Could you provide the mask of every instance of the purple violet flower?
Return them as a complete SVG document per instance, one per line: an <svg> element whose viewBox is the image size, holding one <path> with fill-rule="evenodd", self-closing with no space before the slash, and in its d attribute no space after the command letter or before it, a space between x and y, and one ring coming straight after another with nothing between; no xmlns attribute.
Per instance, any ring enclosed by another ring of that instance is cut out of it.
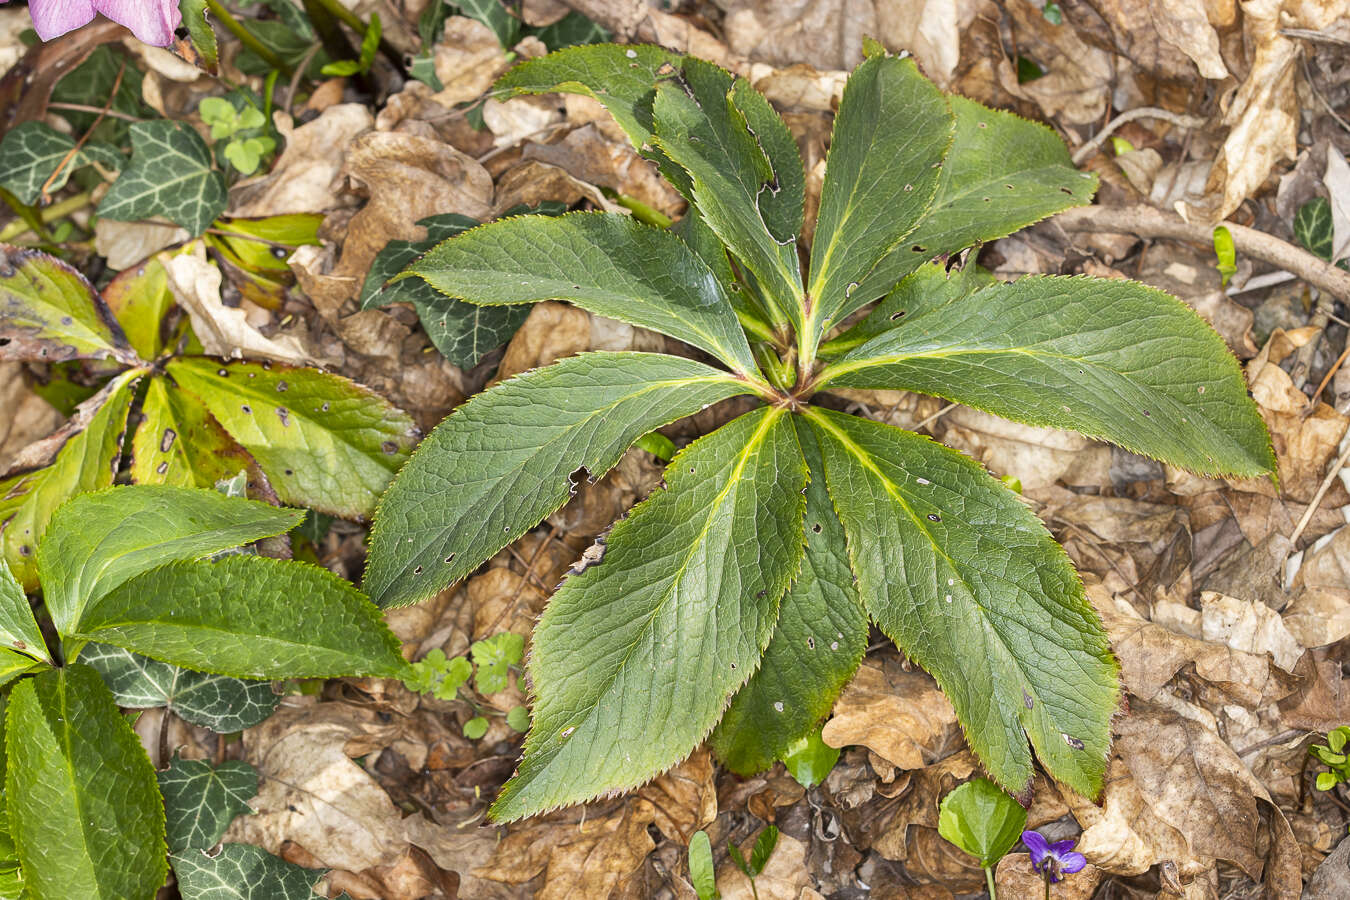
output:
<svg viewBox="0 0 1350 900"><path fill-rule="evenodd" d="M173 43L176 29L182 23L178 0L30 0L29 7L34 29L42 40L47 41L89 23L99 13L128 28L144 43L159 46L167 46Z"/></svg>
<svg viewBox="0 0 1350 900"><path fill-rule="evenodd" d="M1060 881L1063 875L1076 873L1083 869L1086 864L1086 858L1080 853L1073 851L1075 841L1071 839L1051 843L1037 831L1028 830L1022 833L1021 839L1029 852L1033 870L1046 875L1052 883Z"/></svg>

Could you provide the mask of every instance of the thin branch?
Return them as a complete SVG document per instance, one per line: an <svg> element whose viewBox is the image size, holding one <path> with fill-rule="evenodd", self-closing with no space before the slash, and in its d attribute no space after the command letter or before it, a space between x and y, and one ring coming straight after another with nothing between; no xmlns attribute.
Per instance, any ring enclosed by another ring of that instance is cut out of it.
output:
<svg viewBox="0 0 1350 900"><path fill-rule="evenodd" d="M1119 207L1095 206L1072 209L1059 214L1051 220L1066 232L1106 232L1132 235L1142 238L1165 238L1191 242L1209 247L1213 243L1212 226L1183 221L1179 216L1145 205ZM1335 267L1318 257L1277 237L1245 226L1224 222L1232 237L1237 251L1293 273L1307 283L1327 292L1343 302L1350 302L1350 272Z"/></svg>
<svg viewBox="0 0 1350 900"><path fill-rule="evenodd" d="M1165 121L1186 129L1194 129L1203 126L1207 121L1204 117L1190 116L1175 113L1165 109L1154 107L1139 107L1122 113L1106 124L1098 134L1073 153L1072 160L1075 165L1079 165L1093 156L1105 141L1120 127L1132 121L1142 118L1150 118Z"/></svg>
<svg viewBox="0 0 1350 900"><path fill-rule="evenodd" d="M123 81L127 63L124 57L119 68L107 100L95 119L74 145L63 157L55 169L44 182L40 189L40 197L44 203L50 202L49 190L67 166L77 155L107 115L116 99Z"/></svg>
<svg viewBox="0 0 1350 900"><path fill-rule="evenodd" d="M1323 481L1290 537L1290 546L1295 545L1307 527L1331 486L1333 482L1350 459L1350 441L1346 441L1346 445L1339 456L1331 465L1327 471Z"/></svg>
<svg viewBox="0 0 1350 900"><path fill-rule="evenodd" d="M47 105L49 109L75 111L91 113L101 113L110 118L114 118L134 123L148 121L141 117L110 109L106 110L100 107L82 104L58 102L49 102Z"/></svg>

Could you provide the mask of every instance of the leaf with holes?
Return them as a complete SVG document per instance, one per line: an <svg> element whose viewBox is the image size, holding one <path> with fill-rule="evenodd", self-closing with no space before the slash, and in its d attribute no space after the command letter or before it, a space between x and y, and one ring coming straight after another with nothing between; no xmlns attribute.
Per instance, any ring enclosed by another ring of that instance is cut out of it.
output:
<svg viewBox="0 0 1350 900"><path fill-rule="evenodd" d="M0 245L0 359L51 363L75 359L109 359L132 366L140 362L112 313L87 280L69 265L44 253Z"/></svg>
<svg viewBox="0 0 1350 900"><path fill-rule="evenodd" d="M215 218L225 211L227 200L224 175L212 168L210 150L193 128L185 123L166 119L135 123L131 128L132 156L130 162L99 203L98 212L103 218L134 221L160 216L185 228L194 236L201 235Z"/></svg>
<svg viewBox="0 0 1350 900"><path fill-rule="evenodd" d="M653 47L605 45L569 49L523 63L498 82L514 93L574 92L597 99L691 205L685 219L663 232L604 214L514 218L451 236L404 272L468 302L492 307L555 299L667 334L712 357L712 363L644 353L580 355L502 382L473 398L435 429L395 479L375 516L364 586L382 607L425 599L465 577L568 500L580 480L599 477L652 429L725 400L727 407L693 422L729 421L671 457L662 485L587 549L552 595L533 632L526 670L535 701L521 762L489 813L507 821L635 786L672 766L705 738L728 769L749 775L782 759L805 785L820 783L839 754L820 741L820 723L858 665L873 621L944 687L980 761L995 779L1025 799L1036 760L1053 779L1091 798L1100 794L1120 681L1101 626L1064 552L1018 496L972 461L917 435L841 412L835 388L886 388L930 393L1030 424L1073 429L1205 474L1248 478L1274 472L1270 441L1233 358L1211 328L1176 299L1130 282L1040 276L1002 284L971 262L966 250L1089 199L1095 186L1049 129L938 91L913 65L872 43L846 85L834 126L813 237L804 247L802 166L783 121L749 83L710 64ZM503 686L503 668L476 646L480 691ZM483 735L487 719L474 717L465 733Z"/></svg>
<svg viewBox="0 0 1350 900"><path fill-rule="evenodd" d="M181 358L170 361L166 369L170 377L204 406L229 435L256 460L283 502L349 518L368 516L390 480L404 462L420 434L411 418L369 389L341 377L312 369L265 362L220 362L199 358Z"/></svg>

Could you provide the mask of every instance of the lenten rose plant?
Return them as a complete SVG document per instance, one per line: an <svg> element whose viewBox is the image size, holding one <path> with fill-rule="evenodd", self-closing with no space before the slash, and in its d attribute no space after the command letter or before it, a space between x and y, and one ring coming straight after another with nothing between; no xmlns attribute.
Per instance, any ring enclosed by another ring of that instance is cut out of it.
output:
<svg viewBox="0 0 1350 900"><path fill-rule="evenodd" d="M497 820L512 820L638 785L679 762L703 740L736 773L761 771L816 728L860 663L872 620L943 687L990 778L1027 801L1036 757L1051 776L1088 797L1100 793L1119 690L1116 659L1067 555L1025 502L975 462L919 434L850 414L837 389L890 389L930 394L1032 425L1074 429L1201 474L1258 477L1274 470L1272 446L1236 362L1216 333L1179 300L1133 281L1037 276L1003 284L958 254L1091 198L1095 186L1049 129L941 92L913 64L874 45L847 82L835 121L813 239L804 238L805 174L793 137L775 110L750 84L707 62L646 45L577 47L523 63L498 83L504 92L580 92L597 99L691 205L672 231L606 213L513 217L471 229L432 248L399 277L421 279L453 301L494 307L556 299L682 340L688 354L588 352L504 381L468 400L421 443L378 506L364 588L383 607L419 602L463 578L566 502L583 480L601 478L643 434L732 397L752 397L755 407L684 448L666 468L665 482L592 548L553 595L532 636L533 723L518 770L491 810Z"/></svg>
<svg viewBox="0 0 1350 900"><path fill-rule="evenodd" d="M99 14L130 29L136 37L145 43L158 46L168 46L173 42L175 30L182 24L178 0L29 0L29 7L34 29L42 40L47 41L88 24Z"/></svg>

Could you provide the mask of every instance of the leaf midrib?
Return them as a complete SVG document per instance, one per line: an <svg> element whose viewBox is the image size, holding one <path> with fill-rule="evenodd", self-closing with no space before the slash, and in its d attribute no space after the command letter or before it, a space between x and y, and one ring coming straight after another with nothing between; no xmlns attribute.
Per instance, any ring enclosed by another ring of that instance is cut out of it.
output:
<svg viewBox="0 0 1350 900"><path fill-rule="evenodd" d="M720 490L709 505L707 514L695 540L689 541L683 560L669 579L669 585L646 618L621 659L595 693L597 699L585 707L573 727L577 729L589 722L603 695L609 691L624 671L633 653L642 641L642 637L650 630L651 624L670 601L677 588L682 582L697 548L702 546L727 497L738 487L750 457L759 451L767 434L783 415L782 407L770 407L764 415L764 420L741 450L726 485ZM565 748L566 744L558 744L549 757L549 763Z"/></svg>
<svg viewBox="0 0 1350 900"><path fill-rule="evenodd" d="M1022 677L1022 688L1031 695L1034 703L1044 704L1019 655L1008 646L998 628L989 618L990 612L979 600L978 594L954 559L944 551L904 497L899 487L873 462L870 454L824 416L812 409L805 414L828 431L834 439L880 481L887 493L899 503L920 533L927 539L935 554L944 559L955 576L966 589L975 607L980 613L980 619L985 630L995 638L1007 657L1012 659ZM992 578L997 577L990 573L982 573ZM1001 582L1008 580L1000 577Z"/></svg>
<svg viewBox="0 0 1350 900"><path fill-rule="evenodd" d="M636 390L625 394L605 406L587 413L585 417L563 428L560 434L537 448L537 452L524 457L520 463L512 467L500 476L490 480L500 483L509 478L515 479L533 461L564 438L599 417L606 415L619 405L656 390L701 384L727 383L733 385L742 385L741 380L731 376L710 375L691 378L644 382ZM422 543L416 553L411 555L411 560L400 569L400 577L404 577L416 567L415 562L417 557L425 553L434 545L444 541L444 535L459 529L458 523L435 530L436 538ZM460 521L467 519L473 521L472 514L483 507L496 508L501 502L485 496L479 497L465 512ZM592 473L597 479L600 473Z"/></svg>

